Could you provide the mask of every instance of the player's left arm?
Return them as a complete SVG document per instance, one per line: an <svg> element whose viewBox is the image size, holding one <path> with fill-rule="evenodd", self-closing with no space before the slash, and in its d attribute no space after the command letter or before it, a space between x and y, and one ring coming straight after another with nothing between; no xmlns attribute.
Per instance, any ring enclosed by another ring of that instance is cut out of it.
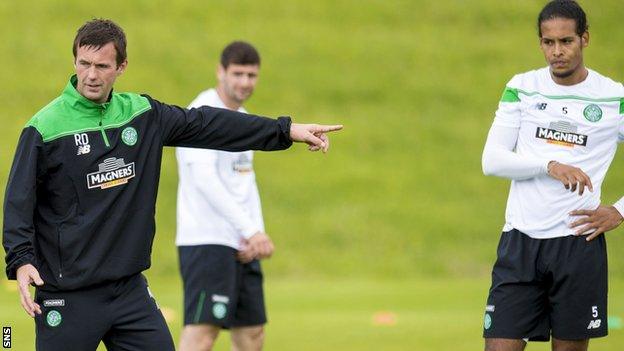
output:
<svg viewBox="0 0 624 351"><path fill-rule="evenodd" d="M601 205L597 208L593 210L577 210L570 212L570 215L582 217L570 224L570 228L576 228L575 236L590 232L586 239L588 242L601 234L618 227L624 220L624 197L611 206ZM624 122L620 126L618 136L618 142L624 142ZM621 111L624 106L624 99L622 99L621 106Z"/></svg>

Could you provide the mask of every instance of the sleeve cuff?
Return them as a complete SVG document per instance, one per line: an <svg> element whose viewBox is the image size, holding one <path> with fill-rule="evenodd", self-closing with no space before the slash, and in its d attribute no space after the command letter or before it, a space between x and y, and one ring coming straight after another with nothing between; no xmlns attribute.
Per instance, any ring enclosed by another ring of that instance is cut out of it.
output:
<svg viewBox="0 0 624 351"><path fill-rule="evenodd" d="M289 148L293 142L290 137L290 131L292 122L290 117L287 116L277 117L277 121L279 129L280 136L279 138L281 146L285 149Z"/></svg>
<svg viewBox="0 0 624 351"><path fill-rule="evenodd" d="M541 170L541 174L547 175L548 173L548 166L550 162L555 161L553 160L544 160L543 162L542 160Z"/></svg>
<svg viewBox="0 0 624 351"><path fill-rule="evenodd" d="M11 280L16 280L16 273L18 269L19 268L24 265L29 264L33 264L34 266L33 258L31 255L27 255L23 257L18 259L10 265L7 265L6 270L6 274L8 279Z"/></svg>
<svg viewBox="0 0 624 351"><path fill-rule="evenodd" d="M624 197L623 197L614 204L613 205L620 214L621 215L624 217Z"/></svg>

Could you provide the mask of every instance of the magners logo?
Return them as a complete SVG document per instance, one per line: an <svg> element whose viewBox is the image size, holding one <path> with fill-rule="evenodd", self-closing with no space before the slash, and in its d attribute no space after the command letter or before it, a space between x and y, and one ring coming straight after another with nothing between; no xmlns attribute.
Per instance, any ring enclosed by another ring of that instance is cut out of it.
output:
<svg viewBox="0 0 624 351"><path fill-rule="evenodd" d="M537 127L536 133L535 137L547 140L548 143L560 145L568 147L581 146L586 146L588 138L589 136L577 133L577 126L575 126L566 121L559 121L557 122L551 122L548 128L541 127Z"/></svg>
<svg viewBox="0 0 624 351"><path fill-rule="evenodd" d="M253 167L252 162L244 153L239 155L239 157L232 165L233 170L239 173L247 173L253 171Z"/></svg>
<svg viewBox="0 0 624 351"><path fill-rule="evenodd" d="M87 184L89 189L96 188L98 187L104 189L128 183L129 179L135 177L135 166L134 162L125 165L124 159L112 157L113 158L108 158L98 165L99 171L87 174Z"/></svg>

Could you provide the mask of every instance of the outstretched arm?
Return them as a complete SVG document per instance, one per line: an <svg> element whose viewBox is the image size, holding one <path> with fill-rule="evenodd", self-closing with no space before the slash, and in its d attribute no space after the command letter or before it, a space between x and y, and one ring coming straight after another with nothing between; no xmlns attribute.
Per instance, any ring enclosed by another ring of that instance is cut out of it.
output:
<svg viewBox="0 0 624 351"><path fill-rule="evenodd" d="M266 151L287 149L294 142L306 142L313 151L322 150L326 152L329 146L329 142L326 133L341 129L342 125L294 124L289 117L281 117L274 119L242 113L225 109L203 106L198 108L186 109L177 106L165 104L146 96L150 102L155 118L155 122L159 124L163 145L216 149L228 151L262 150Z"/></svg>

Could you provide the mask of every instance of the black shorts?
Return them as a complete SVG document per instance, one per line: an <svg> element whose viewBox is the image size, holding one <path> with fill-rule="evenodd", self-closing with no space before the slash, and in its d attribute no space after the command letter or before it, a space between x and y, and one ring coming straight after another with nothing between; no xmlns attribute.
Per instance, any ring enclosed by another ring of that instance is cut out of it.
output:
<svg viewBox="0 0 624 351"><path fill-rule="evenodd" d="M537 341L548 341L551 337L563 340L578 340L606 336L608 331L607 322L607 259L605 238L602 234L588 243L585 236L570 236L548 239L534 239L515 229L502 234L497 253L498 257L492 272L492 282L486 307L483 334L485 338L527 339Z"/></svg>
<svg viewBox="0 0 624 351"><path fill-rule="evenodd" d="M266 315L263 290L263 277L259 261L255 260L247 264L240 263L236 258L237 250L226 246L218 245L200 245L196 246L178 246L181 273L184 287L184 324L210 324L226 328L262 325L266 323Z"/></svg>
<svg viewBox="0 0 624 351"><path fill-rule="evenodd" d="M166 323L156 303L149 290L145 277L140 274L135 275L89 288L63 292L52 292L36 289L35 300L41 307L43 314L35 316L36 332L36 350L41 351L64 351L68 350L95 351L102 340L109 351L123 350L128 351L161 350L174 351L174 344Z"/></svg>

